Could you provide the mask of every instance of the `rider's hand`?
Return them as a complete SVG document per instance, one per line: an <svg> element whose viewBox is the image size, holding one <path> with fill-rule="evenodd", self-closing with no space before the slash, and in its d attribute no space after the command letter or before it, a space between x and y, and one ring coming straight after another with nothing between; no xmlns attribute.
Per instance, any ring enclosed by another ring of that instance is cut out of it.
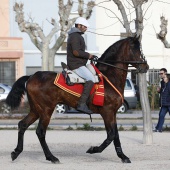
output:
<svg viewBox="0 0 170 170"><path fill-rule="evenodd" d="M98 61L98 57L94 55L90 55L89 59L92 60L96 61L97 59Z"/></svg>

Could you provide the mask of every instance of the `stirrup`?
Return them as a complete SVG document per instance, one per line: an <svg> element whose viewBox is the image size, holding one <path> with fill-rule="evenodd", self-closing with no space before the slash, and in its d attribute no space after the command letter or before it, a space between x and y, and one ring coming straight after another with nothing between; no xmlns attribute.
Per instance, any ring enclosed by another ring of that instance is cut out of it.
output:
<svg viewBox="0 0 170 170"><path fill-rule="evenodd" d="M91 113L92 114L94 113L88 108L86 104L81 104L79 105L78 105L76 110L80 111L81 112L89 115L90 117L91 123L92 121ZM92 112L88 112L84 110L88 110ZM84 107L84 108L83 109L83 107Z"/></svg>
<svg viewBox="0 0 170 170"><path fill-rule="evenodd" d="M86 106L88 105L82 104L81 104L77 106L77 110L88 114L92 114L93 112Z"/></svg>

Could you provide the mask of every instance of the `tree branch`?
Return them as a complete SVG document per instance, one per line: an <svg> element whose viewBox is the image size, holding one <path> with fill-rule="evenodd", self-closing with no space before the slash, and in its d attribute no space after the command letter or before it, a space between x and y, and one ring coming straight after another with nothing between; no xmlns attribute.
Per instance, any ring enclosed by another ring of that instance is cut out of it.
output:
<svg viewBox="0 0 170 170"><path fill-rule="evenodd" d="M31 23L24 20L24 15L23 8L24 4L20 3L22 4L15 3L14 7L13 8L13 9L16 13L15 21L18 23L19 28L21 32L25 32L29 35L31 40L36 47L41 51L42 46L42 42L40 42L38 38L40 38L42 40L44 39L44 35L42 30L40 26L39 25L35 23Z"/></svg>
<svg viewBox="0 0 170 170"><path fill-rule="evenodd" d="M86 11L84 15L85 18L88 19L90 18L92 14L92 10L95 5L95 2L93 1L89 1L91 2L88 2Z"/></svg>
<svg viewBox="0 0 170 170"><path fill-rule="evenodd" d="M160 18L161 22L160 29L161 27L161 31L157 34L156 35L158 39L162 41L165 47L166 48L170 48L170 45L166 39L167 31L168 20L166 20L164 16L161 16Z"/></svg>
<svg viewBox="0 0 170 170"><path fill-rule="evenodd" d="M126 30L126 33L130 36L132 33L130 29L130 23L129 23L125 9L121 1L119 0L113 0L114 2L118 7L118 8L120 11L122 15L123 21L124 21L123 25Z"/></svg>
<svg viewBox="0 0 170 170"><path fill-rule="evenodd" d="M137 37L138 36L140 35L140 41L142 37L143 27L144 29L143 24L143 13L142 6L145 1L148 1L146 0L132 0L132 2L134 6L136 14L136 17L135 24Z"/></svg>
<svg viewBox="0 0 170 170"><path fill-rule="evenodd" d="M84 5L84 1L83 0L79 0L78 11L79 16L83 17L84 10L83 9Z"/></svg>

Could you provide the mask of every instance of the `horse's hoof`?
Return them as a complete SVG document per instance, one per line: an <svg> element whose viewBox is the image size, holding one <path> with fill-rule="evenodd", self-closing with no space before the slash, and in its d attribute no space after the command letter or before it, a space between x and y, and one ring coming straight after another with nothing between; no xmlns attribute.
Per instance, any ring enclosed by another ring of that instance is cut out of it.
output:
<svg viewBox="0 0 170 170"><path fill-rule="evenodd" d="M13 161L19 156L14 152L12 152L11 155L12 161Z"/></svg>
<svg viewBox="0 0 170 170"><path fill-rule="evenodd" d="M51 160L51 162L55 164L59 164L60 163L59 159L56 158L56 160Z"/></svg>
<svg viewBox="0 0 170 170"><path fill-rule="evenodd" d="M50 161L55 164L60 163L59 159L53 156L51 157L46 158L46 160Z"/></svg>
<svg viewBox="0 0 170 170"><path fill-rule="evenodd" d="M93 148L94 149L95 148L91 146L86 152L86 153L93 154L94 152Z"/></svg>
<svg viewBox="0 0 170 170"><path fill-rule="evenodd" d="M131 163L130 159L125 159L121 161L124 163Z"/></svg>

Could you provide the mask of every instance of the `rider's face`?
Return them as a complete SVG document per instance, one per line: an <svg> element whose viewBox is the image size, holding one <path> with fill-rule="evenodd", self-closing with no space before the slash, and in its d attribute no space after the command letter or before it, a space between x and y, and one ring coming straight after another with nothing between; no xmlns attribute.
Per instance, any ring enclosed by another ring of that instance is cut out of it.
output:
<svg viewBox="0 0 170 170"><path fill-rule="evenodd" d="M78 27L80 31L84 33L87 29L87 27L83 25L79 24L78 23Z"/></svg>

